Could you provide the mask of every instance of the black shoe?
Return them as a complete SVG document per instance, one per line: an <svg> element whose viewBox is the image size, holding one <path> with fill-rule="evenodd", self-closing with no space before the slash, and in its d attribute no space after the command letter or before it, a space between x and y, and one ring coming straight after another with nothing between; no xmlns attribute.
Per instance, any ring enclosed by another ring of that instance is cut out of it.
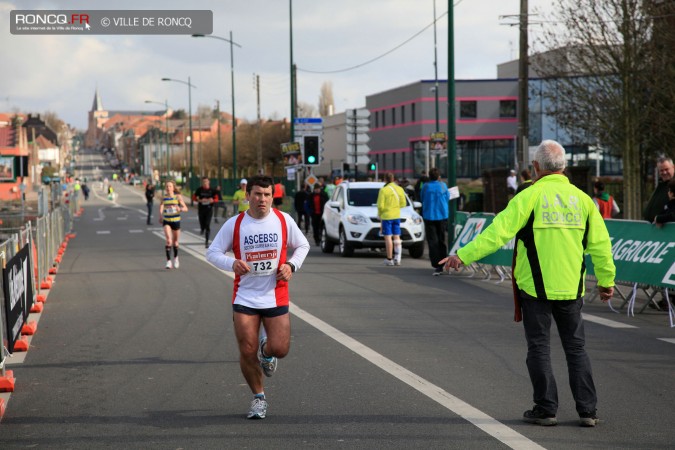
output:
<svg viewBox="0 0 675 450"><path fill-rule="evenodd" d="M203 229L200 231L200 235L203 235L204 234L204 230Z"/></svg>
<svg viewBox="0 0 675 450"><path fill-rule="evenodd" d="M216 224L219 223L217 219L214 219L214 220Z"/></svg>
<svg viewBox="0 0 675 450"><path fill-rule="evenodd" d="M592 411L594 412L589 412L579 413L579 422L580 426L585 427L594 427L598 424L599 420L596 411Z"/></svg>
<svg viewBox="0 0 675 450"><path fill-rule="evenodd" d="M207 240L205 243L205 248L209 249L207 248L209 248L209 243Z"/></svg>
<svg viewBox="0 0 675 450"><path fill-rule="evenodd" d="M546 413L543 410L539 405L535 405L532 410L525 411L523 415L523 419L525 422L539 425L544 426L552 426L557 425L557 420L555 415Z"/></svg>

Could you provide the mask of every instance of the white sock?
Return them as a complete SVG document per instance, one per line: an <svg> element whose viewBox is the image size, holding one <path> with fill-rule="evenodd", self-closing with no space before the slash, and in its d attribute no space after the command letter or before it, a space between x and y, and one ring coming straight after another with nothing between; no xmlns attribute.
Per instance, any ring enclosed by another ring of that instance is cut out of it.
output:
<svg viewBox="0 0 675 450"><path fill-rule="evenodd" d="M400 241L396 241L394 242L393 253L394 259L397 263L401 261L401 257L402 245Z"/></svg>

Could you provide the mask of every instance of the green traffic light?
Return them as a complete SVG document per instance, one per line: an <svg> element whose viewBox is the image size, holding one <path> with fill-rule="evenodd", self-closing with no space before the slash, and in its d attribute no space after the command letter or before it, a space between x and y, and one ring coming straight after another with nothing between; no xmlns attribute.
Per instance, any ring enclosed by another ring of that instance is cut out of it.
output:
<svg viewBox="0 0 675 450"><path fill-rule="evenodd" d="M312 164L316 162L316 157L312 155L309 155L307 159L308 163Z"/></svg>

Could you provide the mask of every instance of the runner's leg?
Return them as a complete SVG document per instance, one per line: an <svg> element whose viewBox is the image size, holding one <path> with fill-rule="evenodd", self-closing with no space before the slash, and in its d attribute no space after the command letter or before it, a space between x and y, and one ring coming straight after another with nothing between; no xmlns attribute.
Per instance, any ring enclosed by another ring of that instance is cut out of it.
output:
<svg viewBox="0 0 675 450"><path fill-rule="evenodd" d="M271 357L283 358L288 354L290 347L290 316L288 313L283 315L274 317L265 317L262 319L266 334L267 334L267 342L263 350L264 356Z"/></svg>
<svg viewBox="0 0 675 450"><path fill-rule="evenodd" d="M234 320L235 335L237 340L240 353L240 369L249 387L254 395L264 392L263 381L263 374L257 356L257 352L259 344L259 338L260 316L256 315L250 315L237 312L233 312Z"/></svg>

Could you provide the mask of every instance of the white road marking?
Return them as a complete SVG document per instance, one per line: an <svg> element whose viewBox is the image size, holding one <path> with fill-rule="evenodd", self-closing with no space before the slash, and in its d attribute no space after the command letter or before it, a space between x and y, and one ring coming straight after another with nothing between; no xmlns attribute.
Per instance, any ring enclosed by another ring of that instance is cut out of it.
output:
<svg viewBox="0 0 675 450"><path fill-rule="evenodd" d="M592 322L613 328L639 328L632 325L626 324L619 322L583 313L582 314L582 318L587 321Z"/></svg>
<svg viewBox="0 0 675 450"><path fill-rule="evenodd" d="M120 216L122 217L117 217L117 220L124 220L124 221L128 219L128 217L126 216Z"/></svg>
<svg viewBox="0 0 675 450"><path fill-rule="evenodd" d="M130 228L129 233L142 233L145 231L143 230L135 229L131 229Z"/></svg>
<svg viewBox="0 0 675 450"><path fill-rule="evenodd" d="M675 338L658 338L656 339L661 340L670 343L675 344Z"/></svg>
<svg viewBox="0 0 675 450"><path fill-rule="evenodd" d="M111 234L111 231L107 230L100 230L95 233L103 235L105 235L103 234L107 235Z"/></svg>
<svg viewBox="0 0 675 450"><path fill-rule="evenodd" d="M394 362L314 316L306 312L294 304L291 309L291 313L311 326L327 335L365 359L452 412L463 418L494 438L513 449L543 449L543 447L476 408ZM208 263L205 257L205 249L199 252L189 247L180 247L185 251L198 259ZM234 272L220 271L229 277L234 279ZM155 232L158 237L164 238L162 234Z"/></svg>

